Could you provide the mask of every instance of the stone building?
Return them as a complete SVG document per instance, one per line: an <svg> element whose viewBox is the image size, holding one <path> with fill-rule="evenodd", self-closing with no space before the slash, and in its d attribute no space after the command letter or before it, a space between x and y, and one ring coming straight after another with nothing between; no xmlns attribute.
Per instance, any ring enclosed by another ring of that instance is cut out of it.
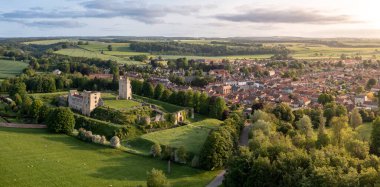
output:
<svg viewBox="0 0 380 187"><path fill-rule="evenodd" d="M68 106L73 109L78 111L85 115L89 116L94 109L99 106L103 106L103 102L101 98L101 93L99 92L84 91L80 93L76 90L70 90L68 97Z"/></svg>
<svg viewBox="0 0 380 187"><path fill-rule="evenodd" d="M125 76L121 76L119 80L119 99L132 99L132 89L131 84L129 78Z"/></svg>

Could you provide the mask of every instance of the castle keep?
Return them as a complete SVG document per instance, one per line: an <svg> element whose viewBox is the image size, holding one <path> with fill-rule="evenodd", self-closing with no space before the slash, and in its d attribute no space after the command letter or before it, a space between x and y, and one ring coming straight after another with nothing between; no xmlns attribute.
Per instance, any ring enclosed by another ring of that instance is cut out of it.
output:
<svg viewBox="0 0 380 187"><path fill-rule="evenodd" d="M125 76L121 76L119 80L119 99L128 99L128 100L132 99L132 91L131 84L129 78Z"/></svg>

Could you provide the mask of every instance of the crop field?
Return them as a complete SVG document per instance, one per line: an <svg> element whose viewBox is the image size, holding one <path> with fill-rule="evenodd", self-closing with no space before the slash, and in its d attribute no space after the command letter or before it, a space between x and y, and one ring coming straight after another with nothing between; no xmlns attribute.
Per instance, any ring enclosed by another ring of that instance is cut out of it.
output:
<svg viewBox="0 0 380 187"><path fill-rule="evenodd" d="M53 39L51 40L40 40L27 42L23 42L23 44L28 44L43 45L49 45L58 43L63 42L76 42L76 40L68 39Z"/></svg>
<svg viewBox="0 0 380 187"><path fill-rule="evenodd" d="M183 146L185 147L185 150L191 152L195 154L199 154L203 145L206 140L209 133L212 129L217 129L222 122L220 120L208 118L198 122L192 123L191 124L175 128L159 131L154 132L142 135L141 139L152 142L156 142L162 145L167 145L178 148L178 147Z"/></svg>
<svg viewBox="0 0 380 187"><path fill-rule="evenodd" d="M158 106L160 110L164 111L162 112L167 112L171 113L172 112L176 112L184 109L186 108L176 105L175 105L168 103L157 100L136 95L133 95L133 98L137 100L140 100L147 103L153 104Z"/></svg>
<svg viewBox="0 0 380 187"><path fill-rule="evenodd" d="M1 160L0 165L0 176L1 186L12 186L16 187L33 186L55 186L59 187L80 186L146 186L146 172L154 168L166 171L168 162L155 159L131 154L118 150L98 145L86 143L72 137L65 135L52 134L40 129L24 129L0 128L0 145L1 149L0 156ZM172 186L204 186L211 181L218 171L209 172L195 169L189 167L172 164L170 174L166 174Z"/></svg>
<svg viewBox="0 0 380 187"><path fill-rule="evenodd" d="M95 58L98 58L104 60L112 60L117 62L121 64L126 64L133 65L131 64L138 65L144 65L144 63L136 61L133 61L128 58L121 57L110 55L105 54L101 54L101 52L96 52L83 49L79 48L69 48L67 49L62 49L55 52L57 54L65 55L75 57Z"/></svg>
<svg viewBox="0 0 380 187"><path fill-rule="evenodd" d="M0 80L3 79L16 76L22 73L23 69L27 68L28 66L28 64L23 62L18 61L6 60L0 60Z"/></svg>
<svg viewBox="0 0 380 187"><path fill-rule="evenodd" d="M289 49L294 52L290 55L297 59L340 59L341 55L344 54L351 57L360 56L366 59L373 58L380 55L380 47L377 48L373 47L336 47L330 47L325 45L308 43L269 43L268 45L279 45L277 44L285 45ZM354 43L350 43L351 46Z"/></svg>

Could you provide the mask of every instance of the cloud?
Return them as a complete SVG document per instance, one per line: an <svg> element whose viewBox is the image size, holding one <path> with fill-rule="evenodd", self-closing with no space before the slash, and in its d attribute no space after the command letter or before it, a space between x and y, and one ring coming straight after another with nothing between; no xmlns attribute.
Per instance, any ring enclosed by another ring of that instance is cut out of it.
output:
<svg viewBox="0 0 380 187"><path fill-rule="evenodd" d="M317 24L327 24L342 23L353 22L349 16L345 15L331 15L321 14L320 12L311 10L312 11L296 10L283 10L261 9L254 9L252 10L248 10L242 13L234 14L221 14L214 16L216 19L225 21L238 22L264 23L294 23Z"/></svg>
<svg viewBox="0 0 380 187"><path fill-rule="evenodd" d="M77 28L86 26L86 24L81 23L74 21L34 21L30 22L23 22L22 24L33 27L44 28Z"/></svg>
<svg viewBox="0 0 380 187"><path fill-rule="evenodd" d="M31 19L36 18L51 19L74 18L106 18L125 17L141 22L149 24L162 23L164 17L170 14L185 15L189 15L197 12L203 7L199 6L170 6L149 4L139 1L126 1L106 0L108 1L100 0L91 0L79 4L83 10L77 11L66 10L60 11L44 11L40 9L19 10L11 12L0 14L4 19Z"/></svg>

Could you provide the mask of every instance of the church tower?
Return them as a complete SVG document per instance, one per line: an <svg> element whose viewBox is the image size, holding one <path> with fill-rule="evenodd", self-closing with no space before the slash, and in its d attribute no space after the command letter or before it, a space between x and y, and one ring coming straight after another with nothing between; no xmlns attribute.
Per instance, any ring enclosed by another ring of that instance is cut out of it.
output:
<svg viewBox="0 0 380 187"><path fill-rule="evenodd" d="M128 77L124 76L120 76L119 81L119 99L132 99L132 89L130 81Z"/></svg>

